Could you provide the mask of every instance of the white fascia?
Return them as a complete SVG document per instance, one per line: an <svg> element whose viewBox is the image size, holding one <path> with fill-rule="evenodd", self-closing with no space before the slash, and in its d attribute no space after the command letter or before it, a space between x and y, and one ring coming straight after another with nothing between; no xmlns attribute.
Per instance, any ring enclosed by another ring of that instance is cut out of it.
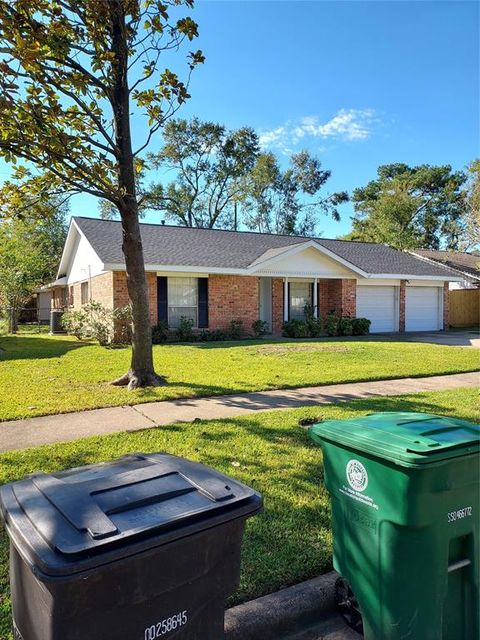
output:
<svg viewBox="0 0 480 640"><path fill-rule="evenodd" d="M254 266L250 266L247 271L252 274L264 269L268 265L276 262L281 258L292 256L308 248L312 248L327 256L346 267L364 277L369 277L369 274L326 248L312 240L308 241L308 242L297 244L286 250L286 251L271 257L261 262L257 261Z"/></svg>
<svg viewBox="0 0 480 640"><path fill-rule="evenodd" d="M74 236L78 231L78 226L74 223L73 218L70 221L69 227L58 269L56 278L59 279L62 275L66 274L66 271L71 251L71 247L74 241Z"/></svg>
<svg viewBox="0 0 480 640"><path fill-rule="evenodd" d="M444 276L420 275L398 274L369 274L366 278L379 279L391 279L414 280L423 280L446 281L452 281L454 282L463 280L463 278L448 275Z"/></svg>
<svg viewBox="0 0 480 640"><path fill-rule="evenodd" d="M252 275L245 269L223 268L192 265L174 265L152 264L145 264L145 270L148 272L171 272L192 273L197 272L202 273L226 275ZM103 265L105 270L116 271L124 271L126 267L125 263L107 263Z"/></svg>

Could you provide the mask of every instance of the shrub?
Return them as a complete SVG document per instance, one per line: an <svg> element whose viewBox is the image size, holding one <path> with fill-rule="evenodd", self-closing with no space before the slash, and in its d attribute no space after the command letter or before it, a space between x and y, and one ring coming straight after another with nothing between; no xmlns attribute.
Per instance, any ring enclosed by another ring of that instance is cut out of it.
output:
<svg viewBox="0 0 480 640"><path fill-rule="evenodd" d="M307 337L307 326L306 322L296 319L285 321L282 326L282 333L284 337L293 338L303 338Z"/></svg>
<svg viewBox="0 0 480 640"><path fill-rule="evenodd" d="M323 324L321 318L314 318L313 307L310 303L307 303L304 308L305 314L305 319L307 335L308 337L317 338L321 336L323 332Z"/></svg>
<svg viewBox="0 0 480 640"><path fill-rule="evenodd" d="M156 325L152 327L152 344L162 344L166 342L168 338L169 334L169 328L167 323L163 321L159 321Z"/></svg>
<svg viewBox="0 0 480 640"><path fill-rule="evenodd" d="M328 336L333 337L338 334L338 317L333 313L327 315L325 326L325 330Z"/></svg>
<svg viewBox="0 0 480 640"><path fill-rule="evenodd" d="M76 336L79 339L94 339L98 341L101 346L107 346L114 343L122 343L131 341L131 309L129 305L128 306L112 310L105 307L100 303L95 301L91 301L77 310L66 311L63 315L62 320L62 324L68 334Z"/></svg>
<svg viewBox="0 0 480 640"><path fill-rule="evenodd" d="M243 334L243 321L240 319L232 319L229 324L229 326L227 330L227 334L229 338L233 340L237 340L241 338Z"/></svg>
<svg viewBox="0 0 480 640"><path fill-rule="evenodd" d="M338 335L343 336L351 336L353 332L353 319L349 316L342 316L338 321Z"/></svg>
<svg viewBox="0 0 480 640"><path fill-rule="evenodd" d="M323 333L323 323L321 318L315 318L312 316L311 318L307 318L306 322L307 332L308 337L316 338L320 337Z"/></svg>
<svg viewBox="0 0 480 640"><path fill-rule="evenodd" d="M85 314L83 310L71 310L64 312L64 313L61 319L61 323L66 332L70 335L74 335L77 339L81 340L85 338L85 323L86 319Z"/></svg>
<svg viewBox="0 0 480 640"><path fill-rule="evenodd" d="M255 320L252 324L252 330L254 334L254 336L258 338L263 336L268 332L269 328L269 326L267 322L259 319Z"/></svg>
<svg viewBox="0 0 480 640"><path fill-rule="evenodd" d="M368 318L354 318L352 321L352 335L365 335L369 333L371 322Z"/></svg>
<svg viewBox="0 0 480 640"><path fill-rule="evenodd" d="M112 343L114 338L114 314L113 310L105 308L103 305L95 301L92 301L82 306L81 311L84 315L84 329L85 337L89 337L98 341L101 346L106 346Z"/></svg>
<svg viewBox="0 0 480 640"><path fill-rule="evenodd" d="M132 309L130 304L129 304L122 307L114 309L112 314L114 325L114 331L113 342L117 344L131 344L132 340Z"/></svg>
<svg viewBox="0 0 480 640"><path fill-rule="evenodd" d="M193 326L194 322L193 319L182 316L180 319L180 324L176 331L176 338L181 342L191 342L195 341L195 334L193 330Z"/></svg>
<svg viewBox="0 0 480 640"><path fill-rule="evenodd" d="M214 330L202 330L199 335L200 340L205 342L216 341L223 341L229 339L229 334L225 330L221 329L216 329Z"/></svg>

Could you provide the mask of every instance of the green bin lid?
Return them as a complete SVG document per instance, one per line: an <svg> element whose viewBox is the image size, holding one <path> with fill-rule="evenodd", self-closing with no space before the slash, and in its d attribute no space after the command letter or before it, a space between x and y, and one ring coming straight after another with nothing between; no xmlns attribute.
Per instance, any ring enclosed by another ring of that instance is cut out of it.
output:
<svg viewBox="0 0 480 640"><path fill-rule="evenodd" d="M399 463L417 465L433 463L440 460L473 453L480 451L480 425L453 418L423 413L403 412L383 412L369 415L364 417L345 420L330 420L313 425L309 431L311 439L318 444L328 441Z"/></svg>

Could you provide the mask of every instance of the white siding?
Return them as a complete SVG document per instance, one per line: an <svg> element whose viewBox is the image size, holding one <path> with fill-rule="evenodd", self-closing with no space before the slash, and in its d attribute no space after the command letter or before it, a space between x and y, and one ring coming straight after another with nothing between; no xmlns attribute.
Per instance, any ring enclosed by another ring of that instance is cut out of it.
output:
<svg viewBox="0 0 480 640"><path fill-rule="evenodd" d="M292 255L278 258L278 261L269 264L268 268L262 269L260 267L256 275L267 275L302 276L334 278L354 278L358 275L341 264L311 247Z"/></svg>
<svg viewBox="0 0 480 640"><path fill-rule="evenodd" d="M82 236L78 234L76 238L72 253L72 258L67 271L67 284L72 284L76 282L83 281L100 274L103 273L103 264L89 242Z"/></svg>

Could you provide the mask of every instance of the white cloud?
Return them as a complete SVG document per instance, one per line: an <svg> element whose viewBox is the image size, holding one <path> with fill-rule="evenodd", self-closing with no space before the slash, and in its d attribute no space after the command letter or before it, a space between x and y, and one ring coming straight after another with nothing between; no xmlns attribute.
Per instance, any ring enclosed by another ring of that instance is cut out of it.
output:
<svg viewBox="0 0 480 640"><path fill-rule="evenodd" d="M269 146L273 144L277 143L287 134L285 126L281 126L276 129L269 131L264 132L260 134L259 139L260 145L263 147Z"/></svg>
<svg viewBox="0 0 480 640"><path fill-rule="evenodd" d="M283 152L307 138L319 138L325 140L361 141L365 140L371 135L376 115L372 109L340 109L331 119L323 122L316 116L305 116L295 123L289 122L272 130L260 132L260 143L263 148L280 148Z"/></svg>

